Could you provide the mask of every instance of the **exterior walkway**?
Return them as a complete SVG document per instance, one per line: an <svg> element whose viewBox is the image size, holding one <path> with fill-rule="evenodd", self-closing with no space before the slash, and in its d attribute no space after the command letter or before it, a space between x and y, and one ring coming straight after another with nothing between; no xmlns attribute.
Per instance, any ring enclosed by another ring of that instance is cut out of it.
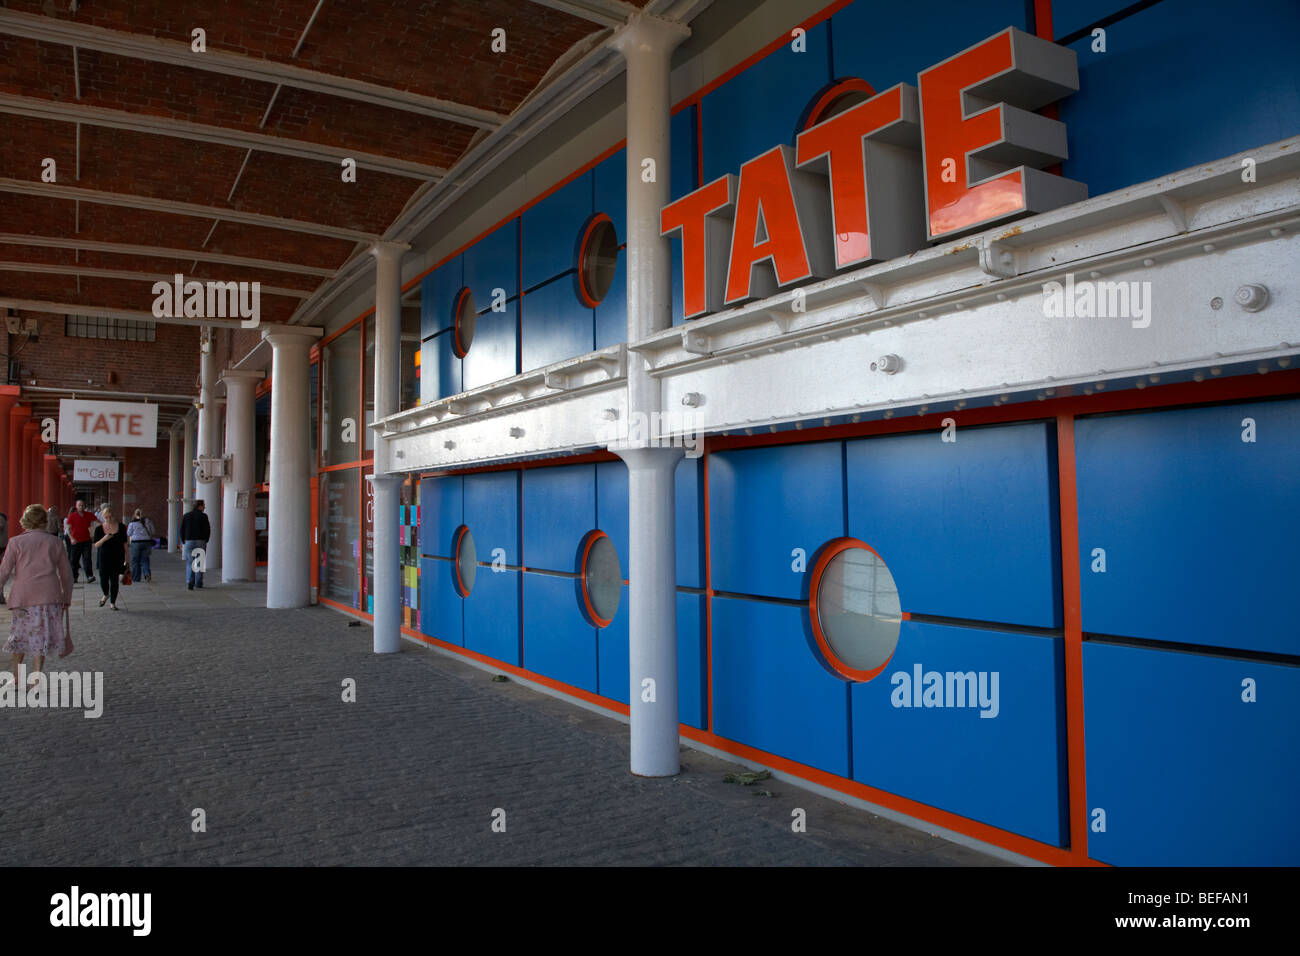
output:
<svg viewBox="0 0 1300 956"><path fill-rule="evenodd" d="M103 715L86 720L80 710L0 709L4 745L0 781L0 865L222 864L286 865L641 864L818 865L991 865L998 860L773 780L748 788L722 782L724 773L744 768L685 749L681 776L663 781L630 776L625 725L408 643L398 655L372 655L370 629L326 608L265 611L263 583L185 590L180 559L155 552L153 583L124 589L120 613L98 608L98 585L77 588L72 623L76 652L48 669L103 672ZM807 811L807 833L791 832L794 807ZM356 703L342 702L343 679L356 680ZM506 833L492 832L493 810L505 809ZM206 833L190 829L196 807L206 812ZM0 627L8 633L8 609L0 609Z"/></svg>

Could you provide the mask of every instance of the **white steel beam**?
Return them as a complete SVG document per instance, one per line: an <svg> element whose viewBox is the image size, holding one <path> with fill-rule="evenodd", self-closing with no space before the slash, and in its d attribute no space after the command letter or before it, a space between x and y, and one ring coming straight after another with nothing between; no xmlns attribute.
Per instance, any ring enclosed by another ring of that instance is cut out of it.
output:
<svg viewBox="0 0 1300 956"><path fill-rule="evenodd" d="M638 8L621 0L531 0L533 3L608 27L622 26L631 17L640 12Z"/></svg>
<svg viewBox="0 0 1300 956"><path fill-rule="evenodd" d="M117 318L174 325L237 328L245 327L239 319L168 317L156 317L150 311L132 310L81 303L64 303L51 301L10 298L0 296L0 308L10 308L23 311L32 311L59 314L91 315L109 318ZM260 326L265 329L276 327L277 323L268 323Z"/></svg>
<svg viewBox="0 0 1300 956"><path fill-rule="evenodd" d="M9 10L0 9L0 33L109 53L114 55L190 68L306 90L485 129L495 129L506 118L494 112L444 99L317 71L268 59L211 49L201 54L194 53L189 43Z"/></svg>
<svg viewBox="0 0 1300 956"><path fill-rule="evenodd" d="M29 247L67 249L104 252L113 254L177 259L181 260L210 262L259 269L263 269L329 278L335 274L335 269L316 267L300 264L222 254L199 250L181 249L89 240L76 237L72 238L5 233L0 233L0 245L10 244Z"/></svg>
<svg viewBox="0 0 1300 956"><path fill-rule="evenodd" d="M0 272L12 272L73 275L86 277L118 279L147 282L165 281L171 284L175 274L166 274L104 269L71 265L21 262L0 262ZM305 298L312 294L308 291L260 284L259 289L262 294L301 298Z"/></svg>
<svg viewBox="0 0 1300 956"><path fill-rule="evenodd" d="M23 195L38 196L149 210L157 212L211 219L309 234L323 237L370 243L379 237L367 232L318 223L247 212L230 208L197 204L55 184L5 178L0 178L0 191Z"/></svg>
<svg viewBox="0 0 1300 956"><path fill-rule="evenodd" d="M0 93L0 113L109 128L268 152L337 165L345 158L355 159L358 167L388 174L423 180L435 180L445 175L445 169L398 158L284 137L145 114L134 113L68 102Z"/></svg>

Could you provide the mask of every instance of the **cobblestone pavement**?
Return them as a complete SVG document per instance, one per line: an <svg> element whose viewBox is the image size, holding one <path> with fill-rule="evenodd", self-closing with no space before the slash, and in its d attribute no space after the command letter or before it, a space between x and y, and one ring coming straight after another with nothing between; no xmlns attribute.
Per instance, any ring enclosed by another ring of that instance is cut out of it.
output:
<svg viewBox="0 0 1300 956"><path fill-rule="evenodd" d="M777 781L763 783L775 797L721 781L734 764L684 749L682 775L668 780L631 777L625 725L409 643L396 655L372 655L370 629L324 607L279 612L264 609L264 584L213 586L187 592L179 558L155 554L153 582L124 588L120 613L98 608L98 584L76 591L72 624L76 651L50 669L104 672L103 715L86 720L80 710L0 708L0 865L220 864L284 865L637 864L832 865L990 865L993 858ZM807 812L807 833L791 832L792 809ZM342 701L345 677L356 680L356 702ZM492 832L493 810L505 810L505 832ZM207 832L193 832L194 810L203 809ZM8 610L0 607L0 629L8 633Z"/></svg>

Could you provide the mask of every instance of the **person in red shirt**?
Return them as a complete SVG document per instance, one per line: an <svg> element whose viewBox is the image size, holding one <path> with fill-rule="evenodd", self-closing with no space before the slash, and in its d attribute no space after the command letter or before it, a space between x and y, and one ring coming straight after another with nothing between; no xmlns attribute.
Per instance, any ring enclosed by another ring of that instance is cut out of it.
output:
<svg viewBox="0 0 1300 956"><path fill-rule="evenodd" d="M69 514L65 520L65 525L71 545L70 554L74 584L78 579L79 564L84 569L88 583L94 583L94 578L91 560L93 528L98 522L93 513L86 510L84 500L78 499L75 504L75 510Z"/></svg>

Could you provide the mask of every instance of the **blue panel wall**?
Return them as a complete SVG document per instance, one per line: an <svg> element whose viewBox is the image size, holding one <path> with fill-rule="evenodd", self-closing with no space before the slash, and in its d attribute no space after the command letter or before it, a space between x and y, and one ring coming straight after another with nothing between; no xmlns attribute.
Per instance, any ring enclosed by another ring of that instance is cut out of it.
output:
<svg viewBox="0 0 1300 956"><path fill-rule="evenodd" d="M625 704L629 704L630 678L629 628L629 603L628 588L625 584L622 590L619 606L614 618L607 627L596 629L598 669L598 692L603 696Z"/></svg>
<svg viewBox="0 0 1300 956"><path fill-rule="evenodd" d="M903 610L915 613L1045 627L1060 627L1059 559L1054 432L1044 423L958 429L955 442L943 442L938 431L849 441L847 448L849 533L875 549L888 566L898 586Z"/></svg>
<svg viewBox="0 0 1300 956"><path fill-rule="evenodd" d="M599 463L595 465L597 496L596 526L607 534L617 550L624 579L628 577L629 546L628 539L629 506L628 501L628 468L622 461Z"/></svg>
<svg viewBox="0 0 1300 956"><path fill-rule="evenodd" d="M524 668L594 693L597 692L596 628L587 623L578 608L575 589L575 578L523 573L523 596L525 611L524 636Z"/></svg>
<svg viewBox="0 0 1300 956"><path fill-rule="evenodd" d="M676 530L675 538L676 548L677 583L684 587L703 588L705 584L704 576L705 562L703 545L704 539L702 522L703 504L702 458L687 458L678 463L675 474Z"/></svg>
<svg viewBox="0 0 1300 956"><path fill-rule="evenodd" d="M1070 45L1079 57L1080 91L1061 102L1060 119L1068 125L1070 159L1062 166L1065 176L1087 183L1092 196L1300 134L1300 75L1295 66L1296 37L1300 35L1300 5L1293 0L1260 0L1250 5L1248 16L1238 6L1205 0L1160 3L1106 27L1106 52L1092 53L1090 36Z"/></svg>
<svg viewBox="0 0 1300 956"><path fill-rule="evenodd" d="M523 513L523 566L576 574L577 552L583 536L592 529L595 518L595 471L593 465L582 465L547 467L525 470L522 477Z"/></svg>
<svg viewBox="0 0 1300 956"><path fill-rule="evenodd" d="M514 566L522 565L520 549L519 471L498 471L472 474L464 476L464 522L473 533L478 561L491 563L495 548L504 550L504 564Z"/></svg>
<svg viewBox="0 0 1300 956"><path fill-rule="evenodd" d="M1053 34L1058 41L1065 36L1091 25L1106 17L1116 13L1130 5L1129 0L1052 0L1051 7Z"/></svg>
<svg viewBox="0 0 1300 956"><path fill-rule="evenodd" d="M517 369L518 315L518 300L506 303L504 312L484 311L477 316L474 335L469 349L462 361L462 390L468 390L514 376Z"/></svg>
<svg viewBox="0 0 1300 956"><path fill-rule="evenodd" d="M521 664L520 643L521 627L520 604L521 572L514 570L494 571L490 566L479 566L470 596L464 599L464 646L468 649L517 666Z"/></svg>
<svg viewBox="0 0 1300 956"><path fill-rule="evenodd" d="M455 296L464 283L462 257L456 256L430 273L421 280L421 338L425 339L442 330L451 328L453 323L452 307Z"/></svg>
<svg viewBox="0 0 1300 956"><path fill-rule="evenodd" d="M463 507L462 476L446 476L421 480L420 492L421 510L418 537L421 554L435 555L453 557L454 532L463 522Z"/></svg>
<svg viewBox="0 0 1300 956"><path fill-rule="evenodd" d="M428 636L457 645L463 645L463 600L455 590L453 561L422 557L420 561L419 599L421 632Z"/></svg>
<svg viewBox="0 0 1300 956"><path fill-rule="evenodd" d="M707 666L704 596L691 594L677 594L678 664L678 721L700 729L706 726ZM601 695L625 704L629 703L630 677L629 668L627 590L625 586L617 615L608 627L597 630L599 678L599 691Z"/></svg>
<svg viewBox="0 0 1300 956"><path fill-rule="evenodd" d="M590 172L580 176L525 211L522 217L522 238L524 289L528 290L572 270L575 244L582 226L592 212L593 179Z"/></svg>
<svg viewBox="0 0 1300 956"><path fill-rule="evenodd" d="M853 776L859 782L1053 845L1063 845L1068 837L1064 726L1063 657L1062 639L904 621L896 651L885 670L870 682L852 684ZM954 680L952 696L947 695L947 673L976 673L976 701L966 697L966 684ZM939 673L944 692L925 707L922 695L927 672ZM983 671L987 705L981 706L977 688ZM915 688L914 667L921 665L921 689ZM895 681L894 674L906 675L909 682Z"/></svg>
<svg viewBox="0 0 1300 956"><path fill-rule="evenodd" d="M627 291L626 250L620 250L614 280L606 296L594 310L595 316L595 348L599 349L625 342L627 338Z"/></svg>
<svg viewBox="0 0 1300 956"><path fill-rule="evenodd" d="M626 151L621 149L592 168L594 206L592 211L605 214L609 216L616 230L620 245L625 244L627 237L626 214Z"/></svg>
<svg viewBox="0 0 1300 956"><path fill-rule="evenodd" d="M918 73L984 40L1010 25L1027 31L1026 0L989 0L976 4L946 0L928 5L923 28L918 28L916 9L908 6L870 3L859 0L831 17L833 70L837 78L856 76L866 80L878 93L900 82L916 86Z"/></svg>
<svg viewBox="0 0 1300 956"><path fill-rule="evenodd" d="M832 442L725 452L709 455L712 569L714 590L790 598L806 597L805 580L812 569L814 553L831 539L844 535L842 443ZM802 548L806 556L806 571L792 571L793 549Z"/></svg>
<svg viewBox="0 0 1300 956"><path fill-rule="evenodd" d="M1285 400L1083 419L1075 424L1084 630L1088 632L1290 654L1300 654L1300 633L1291 596L1300 577L1300 508L1300 401ZM1244 418L1256 421L1256 442L1242 442ZM1105 549L1106 572L1092 572L1094 548Z"/></svg>
<svg viewBox="0 0 1300 956"><path fill-rule="evenodd" d="M1300 668L1157 650L1106 645L1088 641L1083 648L1085 736L1089 812L1105 810L1105 832L1089 831L1089 855L1115 865L1170 866L1300 866L1300 817L1295 810L1300 781ZM1256 702L1243 702L1243 680L1254 680Z"/></svg>
<svg viewBox="0 0 1300 956"><path fill-rule="evenodd" d="M721 736L842 776L849 776L848 717L848 685L828 672L813 656L803 629L803 608L757 601L715 598L713 604L713 655L714 731Z"/></svg>
<svg viewBox="0 0 1300 956"><path fill-rule="evenodd" d="M518 291L519 251L519 219L514 219L478 241L463 252L464 274L463 284L472 290L477 310L482 311L489 308L494 289L502 289L506 298L513 298Z"/></svg>
<svg viewBox="0 0 1300 956"><path fill-rule="evenodd" d="M703 131L703 181L709 182L726 173L738 173L742 163L781 143L792 144L797 122L806 105L830 79L830 49L828 24L824 22L806 32L806 51L794 52L790 41L703 97L700 106Z"/></svg>
<svg viewBox="0 0 1300 956"><path fill-rule="evenodd" d="M421 401L425 403L462 392L462 360L455 356L452 346L452 330L447 330L421 342L421 369L420 379Z"/></svg>
<svg viewBox="0 0 1300 956"><path fill-rule="evenodd" d="M565 276L525 294L523 301L522 372L541 367L592 351L594 347L594 323L593 310L582 305L576 294L571 276Z"/></svg>

